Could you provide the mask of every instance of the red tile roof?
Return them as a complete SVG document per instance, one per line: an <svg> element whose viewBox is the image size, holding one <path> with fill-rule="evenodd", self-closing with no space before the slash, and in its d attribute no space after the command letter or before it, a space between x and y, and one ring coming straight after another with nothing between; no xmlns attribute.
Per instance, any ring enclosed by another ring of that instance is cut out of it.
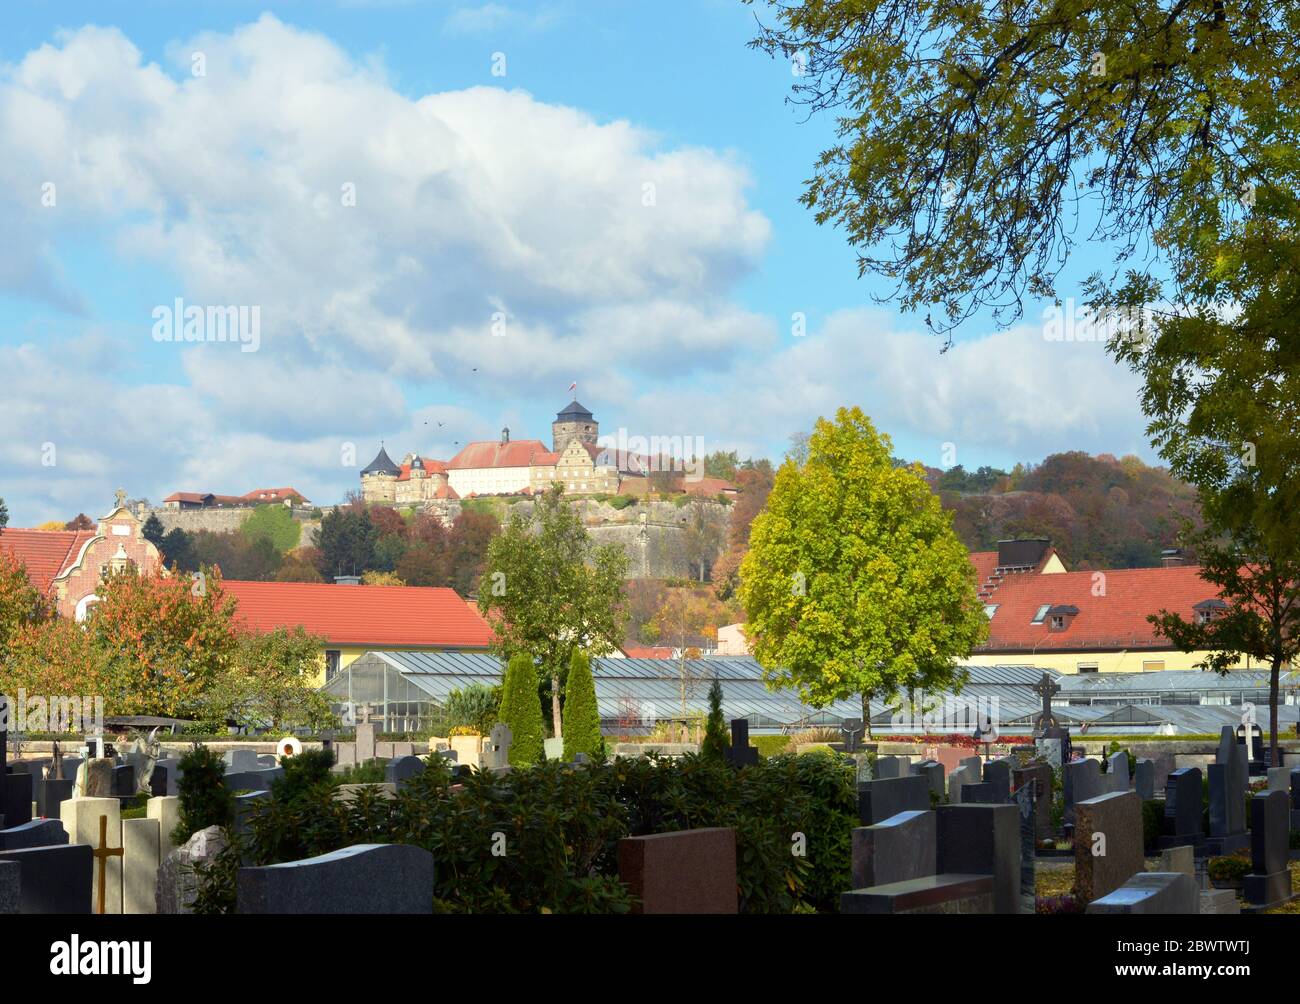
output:
<svg viewBox="0 0 1300 1004"><path fill-rule="evenodd" d="M552 456L540 440L517 440L504 443L497 441L471 442L446 464L448 470L527 467L539 463L553 462L540 460L541 456Z"/></svg>
<svg viewBox="0 0 1300 1004"><path fill-rule="evenodd" d="M1217 588L1201 579L1199 566L1169 567L1070 572L1046 575L1018 574L1006 577L987 602L997 605L990 623L990 638L980 651L1034 651L1143 648L1170 648L1145 618L1164 609L1191 620L1195 604L1218 597ZM1077 606L1079 613L1067 619L1064 630L1053 631L1046 616L1041 624L1031 623L1043 606Z"/></svg>
<svg viewBox="0 0 1300 1004"><path fill-rule="evenodd" d="M164 503L168 502L179 501L201 503L211 495L204 493L179 491L172 494L164 499Z"/></svg>
<svg viewBox="0 0 1300 1004"><path fill-rule="evenodd" d="M440 473L446 473L447 469L447 462L421 457L422 464L427 474ZM401 472L398 476L397 481L410 481L411 463L404 463L400 465Z"/></svg>
<svg viewBox="0 0 1300 1004"><path fill-rule="evenodd" d="M663 659L673 659L673 648L665 646L624 646L623 651L628 658Z"/></svg>
<svg viewBox="0 0 1300 1004"><path fill-rule="evenodd" d="M281 501L290 497L305 501L309 501L302 494L292 487L280 487L276 488L268 488L256 489L245 494L242 498L247 501L253 502L270 500Z"/></svg>
<svg viewBox="0 0 1300 1004"><path fill-rule="evenodd" d="M235 619L258 633L269 633L277 627L302 625L308 632L326 637L334 645L389 647L487 648L492 634L489 625L450 588L349 585L307 583L233 581L223 581L222 588L239 602Z"/></svg>
<svg viewBox="0 0 1300 1004"><path fill-rule="evenodd" d="M28 579L36 589L43 593L49 592L56 577L76 559L85 543L96 536L96 531L72 531L7 528L0 532L0 548L10 553L25 565Z"/></svg>
<svg viewBox="0 0 1300 1004"><path fill-rule="evenodd" d="M691 495L714 496L724 493L734 494L738 492L737 485L721 478L711 477L703 477L696 481L683 480L683 486L686 493Z"/></svg>

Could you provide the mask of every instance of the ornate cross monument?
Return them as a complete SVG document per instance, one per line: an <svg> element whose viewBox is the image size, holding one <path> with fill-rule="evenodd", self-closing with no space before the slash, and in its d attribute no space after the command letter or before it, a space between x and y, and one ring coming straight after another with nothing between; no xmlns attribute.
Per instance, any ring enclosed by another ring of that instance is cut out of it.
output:
<svg viewBox="0 0 1300 1004"><path fill-rule="evenodd" d="M1051 698L1062 690L1060 685L1055 682L1049 674L1045 673L1033 689L1042 699L1042 710L1034 719L1034 730L1036 735L1046 735L1049 729L1060 729L1060 723L1052 713Z"/></svg>

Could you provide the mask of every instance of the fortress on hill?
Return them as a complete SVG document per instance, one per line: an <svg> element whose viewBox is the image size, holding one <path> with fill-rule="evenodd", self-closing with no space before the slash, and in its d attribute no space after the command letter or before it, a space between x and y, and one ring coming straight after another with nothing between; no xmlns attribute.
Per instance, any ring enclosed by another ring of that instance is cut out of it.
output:
<svg viewBox="0 0 1300 1004"><path fill-rule="evenodd" d="M593 414L575 399L555 416L550 446L536 439L511 440L508 428L502 430L500 440L471 442L447 462L408 452L399 464L392 461L382 444L377 456L360 474L362 496L367 503L415 505L436 500L451 500L488 495L527 495L541 492L559 482L567 494L645 494L650 466L645 458L598 445L599 425Z"/></svg>

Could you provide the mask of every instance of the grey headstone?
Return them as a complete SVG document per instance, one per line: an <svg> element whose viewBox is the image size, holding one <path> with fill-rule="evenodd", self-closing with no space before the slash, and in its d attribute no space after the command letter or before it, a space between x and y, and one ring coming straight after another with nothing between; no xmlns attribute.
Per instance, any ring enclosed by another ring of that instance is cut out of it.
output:
<svg viewBox="0 0 1300 1004"><path fill-rule="evenodd" d="M237 912L244 914L426 914L432 911L434 892L434 857L423 848L396 844L362 844L301 861L261 867L240 868L237 879Z"/></svg>
<svg viewBox="0 0 1300 1004"><path fill-rule="evenodd" d="M1063 766L1063 741L1058 738L1043 738L1036 740L1035 745L1039 756L1043 758L1053 770Z"/></svg>
<svg viewBox="0 0 1300 1004"><path fill-rule="evenodd" d="M4 825L11 827L21 825L32 819L31 806L33 799L33 775L26 773L16 773L0 776L0 816L4 821Z"/></svg>
<svg viewBox="0 0 1300 1004"><path fill-rule="evenodd" d="M38 815L53 820L58 820L61 816L61 804L73 797L74 782L70 780L62 780L44 779L35 782L35 798Z"/></svg>
<svg viewBox="0 0 1300 1004"><path fill-rule="evenodd" d="M1036 913L1036 893L1035 866L1037 831L1035 800L1035 784L1029 783L1018 787L1015 796L1019 822L1020 844L1020 913L1032 915Z"/></svg>
<svg viewBox="0 0 1300 1004"><path fill-rule="evenodd" d="M910 759L906 757L890 756L882 756L876 758L874 779L889 779L911 776Z"/></svg>
<svg viewBox="0 0 1300 1004"><path fill-rule="evenodd" d="M224 784L233 791L247 790L260 791L270 791L272 782L283 777L284 769L278 767L273 769L259 769L227 772L224 777Z"/></svg>
<svg viewBox="0 0 1300 1004"><path fill-rule="evenodd" d="M136 775L134 764L120 764L113 767L113 795L125 798L131 797L137 794Z"/></svg>
<svg viewBox="0 0 1300 1004"><path fill-rule="evenodd" d="M90 914L92 903L93 852L88 844L64 844L0 852L0 861L13 862L21 865L22 879L20 912L24 914Z"/></svg>
<svg viewBox="0 0 1300 1004"><path fill-rule="evenodd" d="M1016 805L960 805L938 806L938 846L937 867L939 873L992 875L994 879L994 912L1015 914L1020 911L1020 881L1021 869L1019 811Z"/></svg>
<svg viewBox="0 0 1300 1004"><path fill-rule="evenodd" d="M1035 762L1013 771L1013 780L1018 790L1025 787L1032 787L1034 800L1035 840L1043 840L1052 836L1051 810L1052 810L1054 774L1050 766L1042 762Z"/></svg>
<svg viewBox="0 0 1300 1004"><path fill-rule="evenodd" d="M1231 889L1213 889L1209 890L1199 890L1199 914L1204 915L1240 915L1241 909L1235 890Z"/></svg>
<svg viewBox="0 0 1300 1004"><path fill-rule="evenodd" d="M1170 773L1167 780L1163 832L1160 842L1161 849L1185 844L1195 846L1202 842L1202 776L1199 768L1181 768Z"/></svg>
<svg viewBox="0 0 1300 1004"><path fill-rule="evenodd" d="M929 787L926 778L918 776L880 779L862 783L857 786L860 824L868 826L883 822L900 812L926 810L930 807Z"/></svg>
<svg viewBox="0 0 1300 1004"><path fill-rule="evenodd" d="M1135 786L1140 798L1144 801L1149 801L1155 799L1156 783L1156 766L1154 761L1150 759L1139 758L1136 762L1135 777Z"/></svg>
<svg viewBox="0 0 1300 1004"><path fill-rule="evenodd" d="M1090 799L1104 793L1099 761L1089 758L1068 762L1063 768L1064 820L1070 823L1075 821L1074 805L1078 802Z"/></svg>
<svg viewBox="0 0 1300 1004"><path fill-rule="evenodd" d="M1161 852L1159 866L1156 870L1162 872L1180 872L1195 877L1195 855L1194 848L1189 845L1182 845L1166 849Z"/></svg>
<svg viewBox="0 0 1300 1004"><path fill-rule="evenodd" d="M177 847L163 858L159 868L155 900L157 914L192 914L198 887L198 869L210 865L227 845L226 832L220 827L215 825L194 833L183 845Z"/></svg>
<svg viewBox="0 0 1300 1004"><path fill-rule="evenodd" d="M924 760L914 765L914 773L927 779L930 790L942 800L946 790L945 783L945 771L942 763L931 760Z"/></svg>
<svg viewBox="0 0 1300 1004"><path fill-rule="evenodd" d="M983 774L984 782L996 784L997 788L997 793L993 801L1000 803L1009 802L1012 784L1012 773L1017 765L1009 756L988 761L983 765Z"/></svg>
<svg viewBox="0 0 1300 1004"><path fill-rule="evenodd" d="M254 750L244 749L227 750L223 755L227 773L257 770L259 768L258 755Z"/></svg>
<svg viewBox="0 0 1300 1004"><path fill-rule="evenodd" d="M18 864L0 860L0 915L15 915L20 912L21 896L21 870Z"/></svg>
<svg viewBox="0 0 1300 1004"><path fill-rule="evenodd" d="M1208 765L1209 781L1209 837L1206 841L1207 851L1217 856L1231 853L1247 846L1249 840L1245 824L1245 786L1238 787L1238 772L1233 763L1215 763Z"/></svg>
<svg viewBox="0 0 1300 1004"><path fill-rule="evenodd" d="M1135 875L1119 888L1088 905L1086 912L1090 914L1196 914L1198 910L1198 892L1194 880L1184 873L1143 872Z"/></svg>
<svg viewBox="0 0 1300 1004"><path fill-rule="evenodd" d="M959 766L967 769L972 776L974 781L979 782L983 777L982 769L983 765L983 759L979 756L965 757L959 761Z"/></svg>
<svg viewBox="0 0 1300 1004"><path fill-rule="evenodd" d="M552 738L544 739L544 753L547 760L559 760L563 759L563 751L564 742L563 738Z"/></svg>
<svg viewBox="0 0 1300 1004"><path fill-rule="evenodd" d="M1251 838L1252 872L1244 877L1243 891L1247 901L1258 906L1272 906L1291 898L1292 888L1289 867L1289 799L1287 793L1280 791L1267 791L1255 794L1251 800L1252 822Z"/></svg>
<svg viewBox="0 0 1300 1004"><path fill-rule="evenodd" d="M1284 767L1269 767L1267 774L1267 791L1285 791L1289 793L1290 787L1290 777L1292 768Z"/></svg>
<svg viewBox="0 0 1300 1004"><path fill-rule="evenodd" d="M961 798L960 804L1005 804L1006 800L1003 796L999 784L991 781L962 785L960 790Z"/></svg>
<svg viewBox="0 0 1300 1004"><path fill-rule="evenodd" d="M1075 894L1085 903L1102 897L1123 885L1131 876L1144 870L1142 810L1141 801L1133 791L1115 791L1076 803L1075 856Z"/></svg>
<svg viewBox="0 0 1300 1004"><path fill-rule="evenodd" d="M1130 790L1129 764L1128 755L1125 751L1118 751L1107 758L1107 772L1106 776L1107 790L1111 792L1122 792Z"/></svg>
<svg viewBox="0 0 1300 1004"><path fill-rule="evenodd" d="M979 776L966 766L959 766L948 775L948 783L949 803L958 804L962 801L961 789L972 784L979 783Z"/></svg>
<svg viewBox="0 0 1300 1004"><path fill-rule="evenodd" d="M507 724L498 722L492 729L489 735L489 740L482 754L483 766L487 769L497 769L509 767L509 750L513 740L513 733Z"/></svg>
<svg viewBox="0 0 1300 1004"><path fill-rule="evenodd" d="M59 819L39 819L0 831L0 851L15 850L36 847L59 845L68 843L68 835Z"/></svg>
<svg viewBox="0 0 1300 1004"><path fill-rule="evenodd" d="M258 754L256 758L256 763L258 767L265 768L274 768L280 766L278 759L274 754Z"/></svg>
<svg viewBox="0 0 1300 1004"><path fill-rule="evenodd" d="M427 765L419 758L415 756L401 756L390 761L386 767L385 777L387 782L396 784L399 789L404 786L406 782L422 773Z"/></svg>
<svg viewBox="0 0 1300 1004"><path fill-rule="evenodd" d="M933 811L903 811L878 824L852 830L852 888L859 889L936 874L937 836L937 820Z"/></svg>

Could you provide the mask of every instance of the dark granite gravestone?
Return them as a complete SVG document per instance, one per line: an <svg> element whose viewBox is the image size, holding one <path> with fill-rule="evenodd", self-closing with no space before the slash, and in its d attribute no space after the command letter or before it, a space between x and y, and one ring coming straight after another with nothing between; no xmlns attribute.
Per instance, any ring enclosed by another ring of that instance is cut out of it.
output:
<svg viewBox="0 0 1300 1004"><path fill-rule="evenodd" d="M258 867L240 868L237 875L236 912L243 914L426 914L432 911L434 862L432 854L422 848L398 844L362 844L301 861Z"/></svg>
<svg viewBox="0 0 1300 1004"><path fill-rule="evenodd" d="M938 816L937 868L940 874L989 874L994 878L994 913L1017 913L1020 908L1020 836L1018 807L1011 805L961 805L940 806L936 811Z"/></svg>
<svg viewBox="0 0 1300 1004"><path fill-rule="evenodd" d="M1203 840L1202 827L1202 776L1199 768L1180 768L1169 773L1166 785L1164 831L1159 841L1159 848L1164 849L1182 845L1200 846Z"/></svg>
<svg viewBox="0 0 1300 1004"><path fill-rule="evenodd" d="M1206 852L1212 856L1227 855L1250 844L1250 836L1245 827L1245 787L1238 788L1235 780L1236 772L1232 764L1215 763L1208 766L1209 782L1209 835L1205 840Z"/></svg>
<svg viewBox="0 0 1300 1004"><path fill-rule="evenodd" d="M93 888L93 850L88 844L65 844L0 852L0 861L16 862L21 865L22 878L20 912L24 914L90 914Z"/></svg>
<svg viewBox="0 0 1300 1004"><path fill-rule="evenodd" d="M1286 791L1258 792L1251 799L1252 821L1251 841L1252 859L1252 872L1245 876L1243 889L1246 900L1250 903L1265 908L1273 906L1290 899L1292 890L1289 866L1289 799Z"/></svg>
<svg viewBox="0 0 1300 1004"><path fill-rule="evenodd" d="M245 834L249 833L249 817L259 803L269 802L271 796L270 792L266 790L255 790L235 795L233 799L234 805L234 813L233 828L236 833Z"/></svg>
<svg viewBox="0 0 1300 1004"><path fill-rule="evenodd" d="M1104 792L1103 783L1099 761L1089 758L1067 762L1063 767L1064 820L1072 824L1076 821L1074 807L1077 802L1093 798Z"/></svg>
<svg viewBox="0 0 1300 1004"><path fill-rule="evenodd" d="M852 832L852 889L859 889L934 875L937 867L937 819L932 811L905 811L897 814L885 821L871 826L854 828Z"/></svg>
<svg viewBox="0 0 1300 1004"><path fill-rule="evenodd" d="M860 782L857 787L860 824L868 826L883 822L901 812L930 809L929 785L926 778L919 776L911 776Z"/></svg>
<svg viewBox="0 0 1300 1004"><path fill-rule="evenodd" d="M1006 804L1006 799L1003 795L1000 784L992 781L978 782L961 786L961 804Z"/></svg>
<svg viewBox="0 0 1300 1004"><path fill-rule="evenodd" d="M742 719L731 720L731 736L732 742L727 752L728 761L732 766L739 767L754 765L758 762L758 749L750 746L748 739L748 719Z"/></svg>
<svg viewBox="0 0 1300 1004"><path fill-rule="evenodd" d="M735 831L730 828L704 828L620 839L618 843L618 861L619 877L636 901L632 912L647 914L737 914L738 910Z"/></svg>
<svg viewBox="0 0 1300 1004"><path fill-rule="evenodd" d="M0 816L4 821L4 825L11 828L31 821L32 817L31 811L33 798L33 775L24 773L0 775L4 779L0 784ZM5 741L0 736L0 742Z"/></svg>
<svg viewBox="0 0 1300 1004"><path fill-rule="evenodd" d="M1029 785L1033 787L1035 830L1035 840L1043 840L1052 836L1051 812L1053 789L1053 770L1045 763L1038 762L1013 770L1013 781L1017 790Z"/></svg>
<svg viewBox="0 0 1300 1004"><path fill-rule="evenodd" d="M68 835L60 821L55 819L42 819L28 822L15 827L0 830L0 851L15 850L36 847L59 845L68 843Z"/></svg>
<svg viewBox="0 0 1300 1004"><path fill-rule="evenodd" d="M422 773L426 767L424 761L415 756L400 756L387 763L385 775L386 781L396 784L399 790L410 780Z"/></svg>
<svg viewBox="0 0 1300 1004"><path fill-rule="evenodd" d="M133 764L122 764L113 766L112 773L112 795L121 798L133 798L137 792L135 769Z"/></svg>
<svg viewBox="0 0 1300 1004"><path fill-rule="evenodd" d="M259 769L258 756L255 750L247 749L232 749L225 752L222 757L228 773L250 771Z"/></svg>
<svg viewBox="0 0 1300 1004"><path fill-rule="evenodd" d="M846 892L840 896L840 913L847 914L897 915L907 914L989 914L994 912L995 879L992 875L952 874L940 874Z"/></svg>
<svg viewBox="0 0 1300 1004"><path fill-rule="evenodd" d="M72 780L41 779L35 782L34 787L35 800L37 807L37 814L42 817L56 820L60 818L62 803L72 797L74 784Z"/></svg>
<svg viewBox="0 0 1300 1004"><path fill-rule="evenodd" d="M1290 795L1290 829L1300 829L1300 768L1292 768L1289 775Z"/></svg>
<svg viewBox="0 0 1300 1004"><path fill-rule="evenodd" d="M226 786L233 791L249 790L256 791L270 791L272 782L284 776L283 768L259 769L244 771L232 771L225 774L223 780Z"/></svg>
<svg viewBox="0 0 1300 1004"><path fill-rule="evenodd" d="M909 758L896 756L881 756L876 758L875 762L873 779L889 779L906 777L911 775L911 764Z"/></svg>
<svg viewBox="0 0 1300 1004"><path fill-rule="evenodd" d="M1030 783L1017 788L1015 795L1015 802L1018 811L1020 839L1020 913L1033 915L1036 911L1035 874L1036 836L1035 786Z"/></svg>
<svg viewBox="0 0 1300 1004"><path fill-rule="evenodd" d="M149 797L165 797L169 792L168 768L165 764L157 763L152 770L149 781Z"/></svg>
<svg viewBox="0 0 1300 1004"><path fill-rule="evenodd" d="M1194 879L1185 873L1144 872L1132 876L1124 885L1089 904L1086 910L1087 914L1198 914L1198 890Z"/></svg>
<svg viewBox="0 0 1300 1004"><path fill-rule="evenodd" d="M1141 801L1133 790L1109 793L1076 803L1075 854L1075 894L1084 904L1103 897L1144 869L1142 812Z"/></svg>
<svg viewBox="0 0 1300 1004"><path fill-rule="evenodd" d="M1135 778L1135 788L1141 801L1149 801L1155 799L1155 760L1140 758L1136 761Z"/></svg>
<svg viewBox="0 0 1300 1004"><path fill-rule="evenodd" d="M917 776L926 778L930 791L941 799L945 792L945 773L943 765L937 761L931 760L923 760L913 765L913 773Z"/></svg>
<svg viewBox="0 0 1300 1004"><path fill-rule="evenodd" d="M1105 792L1120 792L1130 790L1130 782L1128 754L1124 751L1118 751L1107 757L1107 772L1104 779Z"/></svg>
<svg viewBox="0 0 1300 1004"><path fill-rule="evenodd" d="M993 783L998 787L995 802L1002 803L1009 801L1012 785L1012 773L1016 766L1015 762L1009 757L987 761L983 766L983 779L985 783Z"/></svg>
<svg viewBox="0 0 1300 1004"><path fill-rule="evenodd" d="M14 863L0 861L0 915L14 915L20 913L20 899L21 873L20 866Z"/></svg>

